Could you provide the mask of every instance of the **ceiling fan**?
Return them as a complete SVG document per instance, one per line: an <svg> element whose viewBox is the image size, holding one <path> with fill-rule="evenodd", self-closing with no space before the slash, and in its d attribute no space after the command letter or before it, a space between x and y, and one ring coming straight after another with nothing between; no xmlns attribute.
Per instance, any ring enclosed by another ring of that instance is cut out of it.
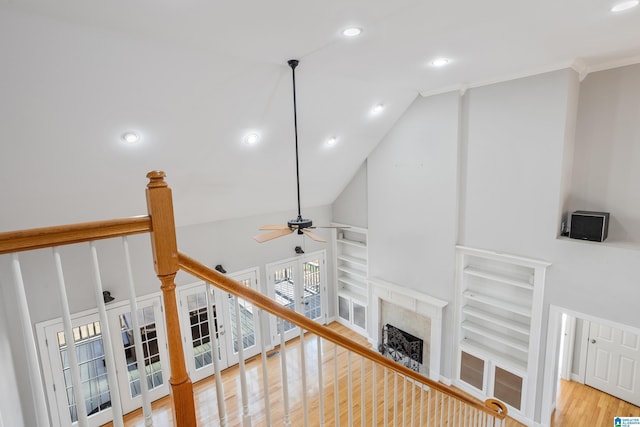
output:
<svg viewBox="0 0 640 427"><path fill-rule="evenodd" d="M294 120L295 142L296 168L297 192L298 214L297 218L288 221L287 224L275 225L264 225L259 230L273 230L269 233L260 234L253 237L259 243L264 242L296 232L301 235L305 235L314 240L320 242L326 242L326 240L311 232L309 228L318 228L313 226L312 220L303 218L301 214L300 199L300 186L299 171L298 148L297 118L296 101L295 69L299 63L298 60L292 59L287 62L292 71L293 91L293 104Z"/></svg>

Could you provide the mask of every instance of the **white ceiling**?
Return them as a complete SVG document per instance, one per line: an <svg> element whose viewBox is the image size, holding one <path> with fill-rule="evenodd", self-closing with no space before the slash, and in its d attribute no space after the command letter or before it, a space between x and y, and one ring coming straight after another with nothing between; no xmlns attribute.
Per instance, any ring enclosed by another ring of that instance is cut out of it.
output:
<svg viewBox="0 0 640 427"><path fill-rule="evenodd" d="M173 190L177 224L188 224L281 211L296 213L295 170L290 70L285 62L293 57L302 61L297 70L302 206L329 205L354 175L359 166L418 94L428 95L572 66L581 72L640 61L640 8L617 14L610 13L610 0L542 0L526 2L507 0L461 1L359 0L292 1L112 0L99 2L83 0L0 0L0 180L2 184L0 231L132 215L144 213L145 173L153 169L164 169ZM138 146L125 146L118 137L129 129L143 136ZM250 129L260 133L261 141L251 148L241 140ZM361 37L345 39L340 30L353 25L363 28ZM452 59L444 68L429 67L429 62L440 55ZM387 107L376 117L369 111L378 102ZM331 148L324 143L333 134L340 140Z"/></svg>

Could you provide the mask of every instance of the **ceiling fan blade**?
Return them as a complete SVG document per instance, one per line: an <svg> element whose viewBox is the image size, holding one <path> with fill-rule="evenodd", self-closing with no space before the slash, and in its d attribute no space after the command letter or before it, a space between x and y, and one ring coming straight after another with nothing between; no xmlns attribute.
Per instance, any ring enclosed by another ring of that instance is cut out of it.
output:
<svg viewBox="0 0 640 427"><path fill-rule="evenodd" d="M278 224L274 225L263 225L263 226L258 229L260 230L279 230L288 229L289 227L288 225L282 224Z"/></svg>
<svg viewBox="0 0 640 427"><path fill-rule="evenodd" d="M311 232L306 229L303 229L302 232L309 237L315 241L324 243L326 240Z"/></svg>
<svg viewBox="0 0 640 427"><path fill-rule="evenodd" d="M285 229L277 230L270 233L261 234L254 236L254 238L258 243L262 243L273 239L287 235L292 233L294 231L291 229L287 228Z"/></svg>
<svg viewBox="0 0 640 427"><path fill-rule="evenodd" d="M306 228L316 229L320 228L325 229L344 228L342 229L350 228L350 226L312 226Z"/></svg>

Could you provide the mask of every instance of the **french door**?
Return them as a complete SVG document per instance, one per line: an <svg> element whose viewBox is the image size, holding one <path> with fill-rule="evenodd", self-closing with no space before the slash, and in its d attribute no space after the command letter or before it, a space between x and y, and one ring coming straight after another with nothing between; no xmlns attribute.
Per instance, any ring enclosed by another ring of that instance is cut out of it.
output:
<svg viewBox="0 0 640 427"><path fill-rule="evenodd" d="M268 295L283 306L303 314L308 318L322 323L326 323L326 251L322 250L273 263L267 265ZM271 326L272 340L275 344L284 326L284 339L288 340L299 335L299 329L293 324L287 321L282 324L280 319L273 318Z"/></svg>
<svg viewBox="0 0 640 427"><path fill-rule="evenodd" d="M239 362L239 346L241 342L245 359L260 352L260 333L257 321L257 309L250 303L240 298L236 301L236 297L203 282L198 282L179 288L179 302L181 309L181 324L183 329L184 347L189 373L192 380L197 381L214 374L213 357L217 357L220 370ZM228 275L244 285L255 290L259 290L258 277L258 269L256 268ZM241 341L238 336L238 324L240 327ZM214 349L214 341L218 343Z"/></svg>
<svg viewBox="0 0 640 427"><path fill-rule="evenodd" d="M142 356L137 354L130 307L127 305L108 311L113 339L117 341L114 345L114 356L118 367L126 367L126 370L119 369L118 381L123 412L128 413L142 406L142 386L141 381L146 381L151 402L169 393L168 382L168 361L164 325L164 320L162 316L160 298L158 297L153 299L138 303L137 317L143 352ZM143 373L139 371L138 360L144 366ZM126 371L126 375L121 374Z"/></svg>
<svg viewBox="0 0 640 427"><path fill-rule="evenodd" d="M123 303L107 306L107 318L110 331L120 393L120 400L123 412L128 413L142 406L141 397L141 381L146 381L152 401L169 393L168 384L168 359L166 351L166 340L161 309L161 300L158 296L138 301L138 320L143 351L142 355L137 355L129 304ZM107 377L107 367L104 348L107 344L103 339L103 327L96 312L72 317L72 335L76 348L76 352L83 392L85 408L91 425L98 426L112 420L112 396ZM45 379L52 384L49 400L54 425L70 426L78 422L78 413L72 385L67 339L62 320L48 323L42 330L45 343L45 351L43 361L49 368ZM144 375L139 374L137 362L139 357L144 363Z"/></svg>

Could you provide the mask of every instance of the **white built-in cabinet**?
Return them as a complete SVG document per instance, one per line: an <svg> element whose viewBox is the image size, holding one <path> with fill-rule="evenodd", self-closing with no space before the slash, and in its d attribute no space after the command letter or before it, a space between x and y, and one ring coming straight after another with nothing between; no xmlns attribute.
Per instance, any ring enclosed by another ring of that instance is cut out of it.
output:
<svg viewBox="0 0 640 427"><path fill-rule="evenodd" d="M456 258L456 291L457 341L456 385L481 399L494 397L506 403L513 417L525 421L533 419L541 328L542 304L546 269L551 263L523 257L458 246Z"/></svg>
<svg viewBox="0 0 640 427"><path fill-rule="evenodd" d="M368 282L368 268L367 229L341 224L334 224L333 248L334 260L334 281L336 285L337 305L337 318L339 322L363 334L367 331L370 294Z"/></svg>

